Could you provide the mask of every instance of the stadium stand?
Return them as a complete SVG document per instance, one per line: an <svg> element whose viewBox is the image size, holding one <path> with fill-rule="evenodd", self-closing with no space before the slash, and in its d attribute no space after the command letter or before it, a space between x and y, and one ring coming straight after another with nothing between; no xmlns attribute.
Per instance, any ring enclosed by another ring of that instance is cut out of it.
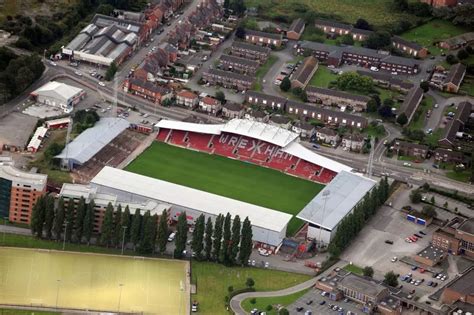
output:
<svg viewBox="0 0 474 315"><path fill-rule="evenodd" d="M241 119L233 119L226 124L214 125L197 124L164 120L155 125L159 131L156 140L174 145L245 161L275 169L299 177L326 184L330 182L341 170L350 171L351 168L317 154L298 143L298 135L285 129L259 122Z"/></svg>

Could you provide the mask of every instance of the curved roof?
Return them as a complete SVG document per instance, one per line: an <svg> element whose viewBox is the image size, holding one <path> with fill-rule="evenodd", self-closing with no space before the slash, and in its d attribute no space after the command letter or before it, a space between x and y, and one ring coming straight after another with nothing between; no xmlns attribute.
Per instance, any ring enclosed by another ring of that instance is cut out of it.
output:
<svg viewBox="0 0 474 315"><path fill-rule="evenodd" d="M274 126L261 122L254 121L245 119L233 119L226 123L222 129L223 132L227 132L250 137L254 138L283 147L287 146L289 144L293 141L298 138L298 134L288 130L280 127Z"/></svg>
<svg viewBox="0 0 474 315"><path fill-rule="evenodd" d="M214 134L219 135L224 125L222 124L204 124L184 122L163 119L156 124L155 123L155 127L167 129L171 129L185 131L195 132L207 134Z"/></svg>
<svg viewBox="0 0 474 315"><path fill-rule="evenodd" d="M63 150L56 158L71 160L79 164L85 163L122 132L129 127L130 123L126 120L119 118L101 118L95 125L94 127L88 129L83 132L71 142Z"/></svg>

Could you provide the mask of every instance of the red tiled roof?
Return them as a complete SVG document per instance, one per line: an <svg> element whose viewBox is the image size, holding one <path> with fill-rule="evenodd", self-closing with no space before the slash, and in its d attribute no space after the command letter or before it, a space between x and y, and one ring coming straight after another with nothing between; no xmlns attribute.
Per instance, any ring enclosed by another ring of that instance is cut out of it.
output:
<svg viewBox="0 0 474 315"><path fill-rule="evenodd" d="M213 106L218 105L219 102L215 99L211 97L210 97L207 96L202 99L202 102L208 105L212 105Z"/></svg>
<svg viewBox="0 0 474 315"><path fill-rule="evenodd" d="M183 90L181 91L176 95L179 97L190 99L194 99L198 97L197 95L187 90Z"/></svg>

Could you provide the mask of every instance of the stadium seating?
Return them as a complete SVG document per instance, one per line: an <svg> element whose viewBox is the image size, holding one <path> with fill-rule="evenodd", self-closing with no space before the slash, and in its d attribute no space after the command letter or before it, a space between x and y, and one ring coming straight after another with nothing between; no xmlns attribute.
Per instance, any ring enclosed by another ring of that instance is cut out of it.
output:
<svg viewBox="0 0 474 315"><path fill-rule="evenodd" d="M170 137L169 138L168 142L175 145L182 146L186 146L187 142L186 143L187 136L187 132L185 131L177 130L173 130Z"/></svg>
<svg viewBox="0 0 474 315"><path fill-rule="evenodd" d="M257 143L259 142L258 140L242 136L236 146L237 153L236 154L238 158L244 160L249 161L253 161L252 156L254 151L255 151Z"/></svg>
<svg viewBox="0 0 474 315"><path fill-rule="evenodd" d="M170 132L170 130L168 129L160 129L159 133L157 137L157 140L161 142L165 142L167 137Z"/></svg>
<svg viewBox="0 0 474 315"><path fill-rule="evenodd" d="M267 162L267 161L278 149L278 147L272 144L266 142L260 141L259 141L257 145L257 147L253 152L251 158L256 161L263 162Z"/></svg>
<svg viewBox="0 0 474 315"><path fill-rule="evenodd" d="M209 144L213 135L190 132L188 134L188 148L206 152L211 152L212 150L213 149L209 147Z"/></svg>
<svg viewBox="0 0 474 315"><path fill-rule="evenodd" d="M288 173L301 177L305 178L310 179L321 171L322 168L318 165L313 164L304 160L300 160L295 167L296 168L287 170Z"/></svg>
<svg viewBox="0 0 474 315"><path fill-rule="evenodd" d="M216 154L229 157L236 158L234 151L238 142L240 138L240 136L233 135L229 134L222 134L218 137L214 137L213 142L212 140L213 153Z"/></svg>
<svg viewBox="0 0 474 315"><path fill-rule="evenodd" d="M313 179L322 183L328 183L338 174L328 169L324 169L320 172L319 176L314 177Z"/></svg>
<svg viewBox="0 0 474 315"><path fill-rule="evenodd" d="M293 156L286 155L282 155L282 156L274 154L270 159L270 161L265 163L265 166L278 170L282 171L286 171L286 170L291 168L291 166L297 163L299 159Z"/></svg>

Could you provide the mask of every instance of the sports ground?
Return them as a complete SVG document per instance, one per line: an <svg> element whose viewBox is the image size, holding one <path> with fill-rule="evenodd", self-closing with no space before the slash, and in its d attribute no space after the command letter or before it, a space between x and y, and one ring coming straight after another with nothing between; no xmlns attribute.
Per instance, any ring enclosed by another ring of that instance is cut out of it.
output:
<svg viewBox="0 0 474 315"><path fill-rule="evenodd" d="M275 170L220 156L185 149L158 142L154 142L149 148L129 165L126 170L133 172L216 194L238 200L295 215L325 186L310 181L287 175ZM295 233L302 223L299 219L294 218L290 221L287 231L289 235Z"/></svg>
<svg viewBox="0 0 474 315"><path fill-rule="evenodd" d="M79 309L100 310L114 312L139 312L145 314L186 314L189 310L189 286L186 280L188 263L183 261L136 258L124 256L114 256L53 251L34 249L10 248L0 248L0 304L19 305L69 309Z"/></svg>

